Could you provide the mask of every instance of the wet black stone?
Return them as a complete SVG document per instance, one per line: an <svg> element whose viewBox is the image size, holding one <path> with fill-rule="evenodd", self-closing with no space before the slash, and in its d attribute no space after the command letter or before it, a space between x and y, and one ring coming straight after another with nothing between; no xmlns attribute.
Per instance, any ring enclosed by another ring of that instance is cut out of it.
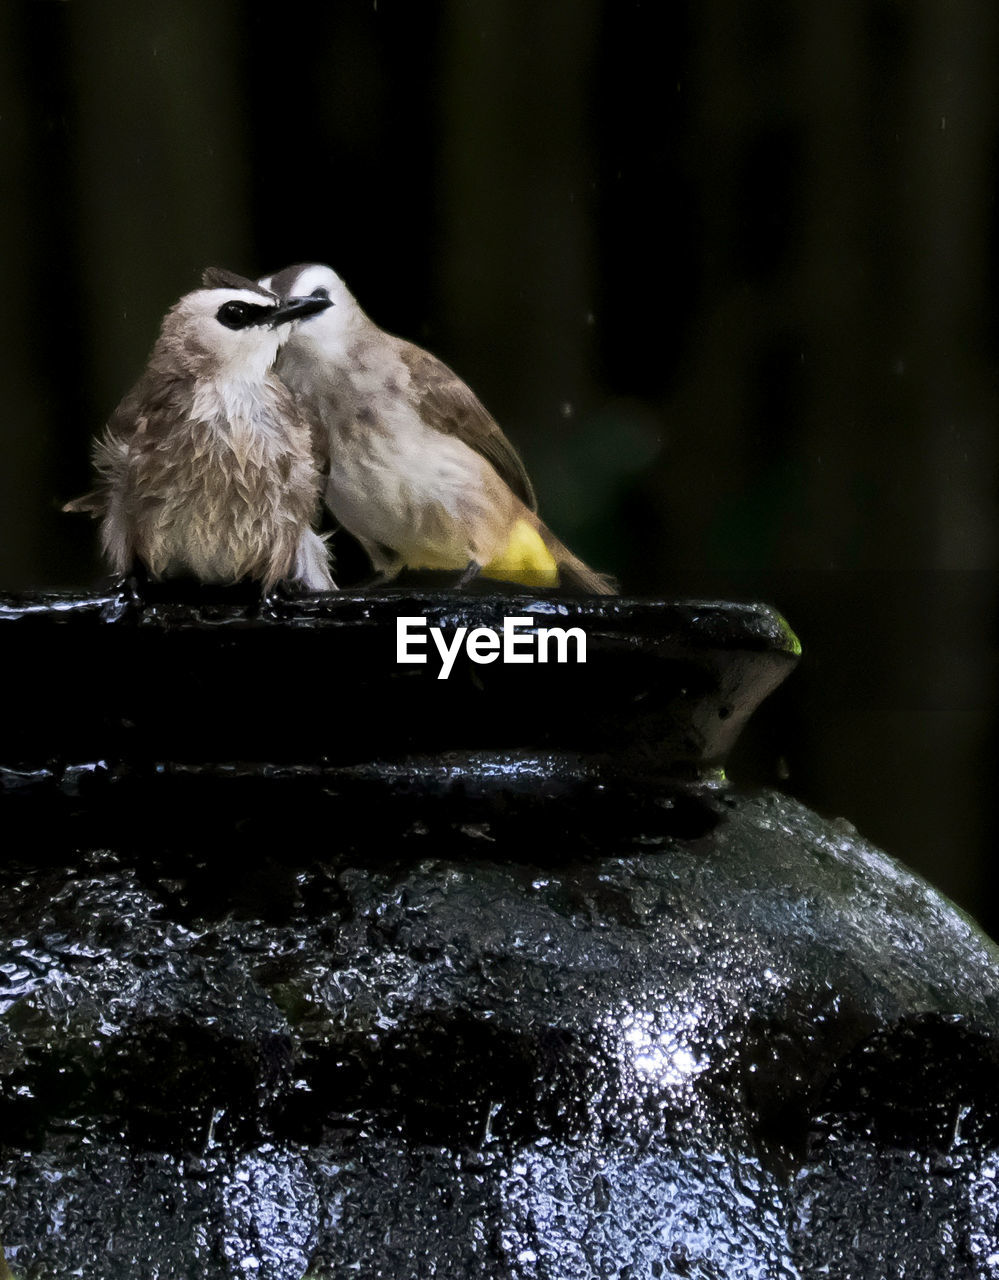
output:
<svg viewBox="0 0 999 1280"><path fill-rule="evenodd" d="M995 1090L999 1034L999 954L968 919L841 821L825 821L778 793L742 794L725 783L720 765L746 715L794 664L794 638L762 607L424 595L274 602L8 601L0 607L0 647L17 680L0 738L4 850L0 871L0 1232L16 1275L138 1277L487 1277L585 1280L589 1277L936 1277L999 1276L999 1136ZM426 613L444 624L485 625L520 612L588 629L590 669L462 668L450 682L394 667L394 616Z"/></svg>

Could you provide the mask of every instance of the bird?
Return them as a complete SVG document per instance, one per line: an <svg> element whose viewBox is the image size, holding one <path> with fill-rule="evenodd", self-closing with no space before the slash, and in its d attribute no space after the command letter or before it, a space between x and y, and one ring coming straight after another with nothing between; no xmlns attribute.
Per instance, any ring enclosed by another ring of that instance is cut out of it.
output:
<svg viewBox="0 0 999 1280"><path fill-rule="evenodd" d="M456 570L455 586L465 586L478 574L531 587L561 587L584 593L616 594L612 579L589 568L558 539L538 515L535 492L519 454L471 389L440 359L416 345L385 331L368 318L332 267L316 263L292 266L258 280L258 285L285 300L320 300L329 306L296 324L278 356L276 371L297 395L328 448L329 465L324 501L335 520L360 542L382 582L389 582L404 569Z"/></svg>
<svg viewBox="0 0 999 1280"><path fill-rule="evenodd" d="M294 395L274 371L275 360L295 321L324 311L332 303L319 297L284 302L246 278L220 268L207 269L201 287L183 296L167 313L142 375L117 407L92 450L98 481L93 492L66 504L63 510L88 512L101 518L101 547L116 574L145 571L152 580L192 577L202 583L231 585L244 580L258 582L265 594L279 583L312 591L335 590L325 539L312 527L319 516L322 458Z"/></svg>

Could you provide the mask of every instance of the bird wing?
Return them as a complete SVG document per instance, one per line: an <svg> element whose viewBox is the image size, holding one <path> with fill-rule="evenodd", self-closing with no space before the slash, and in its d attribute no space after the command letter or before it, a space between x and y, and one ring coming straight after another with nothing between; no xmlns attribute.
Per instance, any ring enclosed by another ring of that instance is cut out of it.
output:
<svg viewBox="0 0 999 1280"><path fill-rule="evenodd" d="M118 481L132 451L137 447L154 447L168 435L178 416L178 403L183 393L177 382L155 377L148 368L111 414L102 433L93 442L93 459L100 483L96 492L107 502L107 495Z"/></svg>
<svg viewBox="0 0 999 1280"><path fill-rule="evenodd" d="M61 510L72 513L85 513L100 517L108 510L111 490L125 461L129 441L133 434L145 431L148 418L140 411L148 379L145 373L117 406L106 423L104 429L94 440L92 446L92 458L98 478L97 488L64 504Z"/></svg>
<svg viewBox="0 0 999 1280"><path fill-rule="evenodd" d="M409 393L411 401L425 422L435 429L459 439L484 457L521 501L532 511L538 510L534 490L521 458L500 427L471 390L449 367L430 353L399 338L398 354L411 374Z"/></svg>

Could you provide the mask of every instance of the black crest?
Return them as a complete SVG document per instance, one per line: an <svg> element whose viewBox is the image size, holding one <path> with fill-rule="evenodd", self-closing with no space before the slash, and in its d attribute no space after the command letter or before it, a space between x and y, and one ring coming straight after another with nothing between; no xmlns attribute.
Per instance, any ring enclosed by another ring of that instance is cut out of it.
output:
<svg viewBox="0 0 999 1280"><path fill-rule="evenodd" d="M280 298L286 298L299 275L310 266L319 264L302 263L285 268L271 276L272 291Z"/></svg>
<svg viewBox="0 0 999 1280"><path fill-rule="evenodd" d="M223 268L217 267L209 267L202 272L201 282L203 287L212 289L221 288L226 288L252 291L269 300L274 296L262 289L254 281Z"/></svg>

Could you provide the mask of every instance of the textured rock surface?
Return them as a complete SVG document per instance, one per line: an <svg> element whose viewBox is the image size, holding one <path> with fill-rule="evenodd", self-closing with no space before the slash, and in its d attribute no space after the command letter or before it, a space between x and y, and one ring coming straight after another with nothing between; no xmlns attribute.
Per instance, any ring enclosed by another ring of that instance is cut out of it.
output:
<svg viewBox="0 0 999 1280"><path fill-rule="evenodd" d="M485 1277L548 1280L754 1277L999 1277L999 1121L994 1093L999 1042L999 954L949 903L839 822L829 823L775 793L742 796L715 779L716 747L704 746L701 780L638 776L645 745L600 769L553 731L549 755L492 748L487 725L440 757L394 755L390 763L208 760L200 767L153 760L143 698L130 693L143 751L97 763L54 753L7 764L0 890L0 1232L17 1276L160 1277ZM786 643L777 626L759 644L764 664ZM716 630L712 671L729 681ZM268 642L277 653L289 623L276 619Z"/></svg>

